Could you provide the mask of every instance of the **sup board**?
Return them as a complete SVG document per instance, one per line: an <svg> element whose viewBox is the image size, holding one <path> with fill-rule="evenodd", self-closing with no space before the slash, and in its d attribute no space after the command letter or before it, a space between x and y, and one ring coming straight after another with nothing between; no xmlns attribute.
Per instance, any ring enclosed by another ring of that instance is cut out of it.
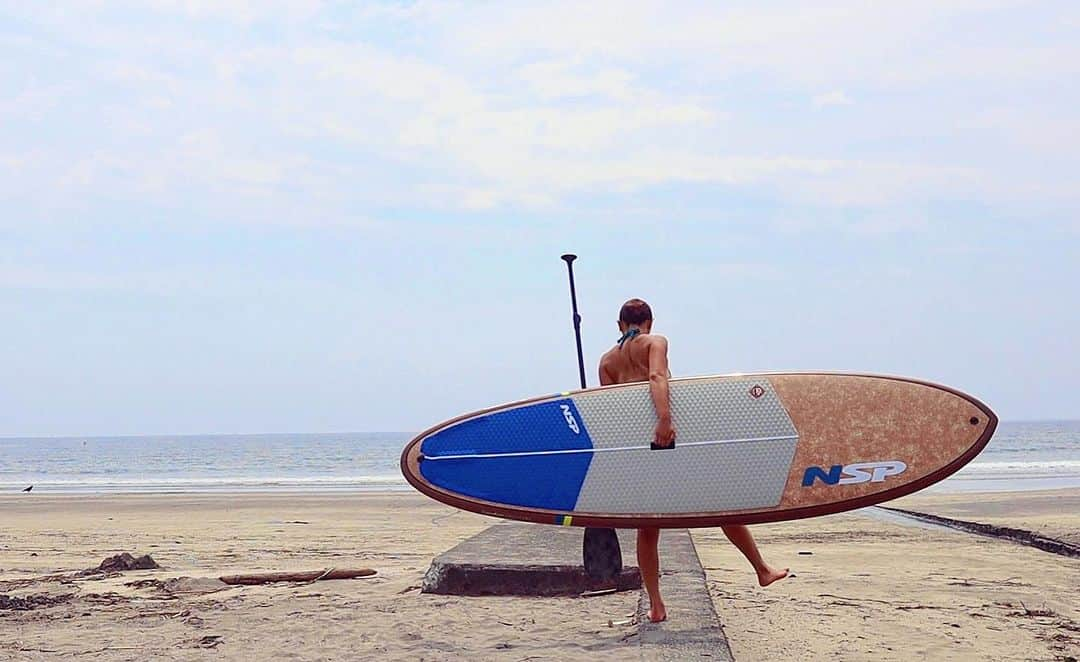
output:
<svg viewBox="0 0 1080 662"><path fill-rule="evenodd" d="M797 519L860 508L905 495L944 479L965 465L984 448L996 428L997 416L979 400L948 387L908 378L838 373L764 373L672 379L669 383L676 440L673 448L651 448L656 418L647 382L593 388L530 399L463 415L427 430L409 442L401 454L401 469L408 482L422 493L452 506L496 517L551 524L602 527L700 527Z"/></svg>

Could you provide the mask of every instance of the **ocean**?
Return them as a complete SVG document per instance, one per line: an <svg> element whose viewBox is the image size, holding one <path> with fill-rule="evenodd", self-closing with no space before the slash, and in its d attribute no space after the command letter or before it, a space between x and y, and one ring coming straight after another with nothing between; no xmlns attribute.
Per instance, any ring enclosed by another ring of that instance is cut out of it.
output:
<svg viewBox="0 0 1080 662"><path fill-rule="evenodd" d="M398 457L412 433L392 433L277 434L87 437L0 438L0 493L18 491L33 484L35 493L200 493L252 491L320 492L411 491L399 472ZM987 448L963 470L929 489L936 491L1004 491L1080 487L1080 421L1002 422Z"/></svg>

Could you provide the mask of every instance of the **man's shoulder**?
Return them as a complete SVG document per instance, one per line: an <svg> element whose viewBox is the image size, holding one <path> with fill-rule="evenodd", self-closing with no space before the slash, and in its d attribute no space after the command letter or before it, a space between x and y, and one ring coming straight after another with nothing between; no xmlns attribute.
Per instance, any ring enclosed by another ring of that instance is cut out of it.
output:
<svg viewBox="0 0 1080 662"><path fill-rule="evenodd" d="M668 340L666 336L657 334L650 333L641 337L650 346L661 346L666 348L668 344Z"/></svg>
<svg viewBox="0 0 1080 662"><path fill-rule="evenodd" d="M600 365L602 366L606 364L611 362L616 354L618 347L612 347L603 354L600 359Z"/></svg>
<svg viewBox="0 0 1080 662"><path fill-rule="evenodd" d="M650 333L639 337L640 341L635 343L631 348L632 354L638 362L645 362L657 354L662 354L666 357L668 350L668 339L664 336Z"/></svg>

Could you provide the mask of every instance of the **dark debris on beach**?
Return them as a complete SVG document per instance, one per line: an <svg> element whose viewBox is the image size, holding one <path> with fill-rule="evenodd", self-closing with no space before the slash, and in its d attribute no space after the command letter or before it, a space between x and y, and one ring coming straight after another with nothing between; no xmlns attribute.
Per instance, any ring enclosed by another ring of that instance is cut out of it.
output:
<svg viewBox="0 0 1080 662"><path fill-rule="evenodd" d="M27 611L43 607L49 607L66 602L73 598L74 593L61 595L37 594L19 597L20 596L10 596L6 594L0 594L0 610L23 611Z"/></svg>

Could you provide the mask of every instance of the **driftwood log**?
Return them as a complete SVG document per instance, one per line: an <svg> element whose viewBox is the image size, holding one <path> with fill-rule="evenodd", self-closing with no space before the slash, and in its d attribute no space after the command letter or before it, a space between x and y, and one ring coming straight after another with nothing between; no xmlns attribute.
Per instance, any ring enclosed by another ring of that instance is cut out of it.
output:
<svg viewBox="0 0 1080 662"><path fill-rule="evenodd" d="M322 570L299 572L284 572L223 576L219 578L221 582L231 585L255 585L279 582L310 582L323 580L349 579L376 575L376 570L367 568L359 569L340 569L333 568L326 570Z"/></svg>

